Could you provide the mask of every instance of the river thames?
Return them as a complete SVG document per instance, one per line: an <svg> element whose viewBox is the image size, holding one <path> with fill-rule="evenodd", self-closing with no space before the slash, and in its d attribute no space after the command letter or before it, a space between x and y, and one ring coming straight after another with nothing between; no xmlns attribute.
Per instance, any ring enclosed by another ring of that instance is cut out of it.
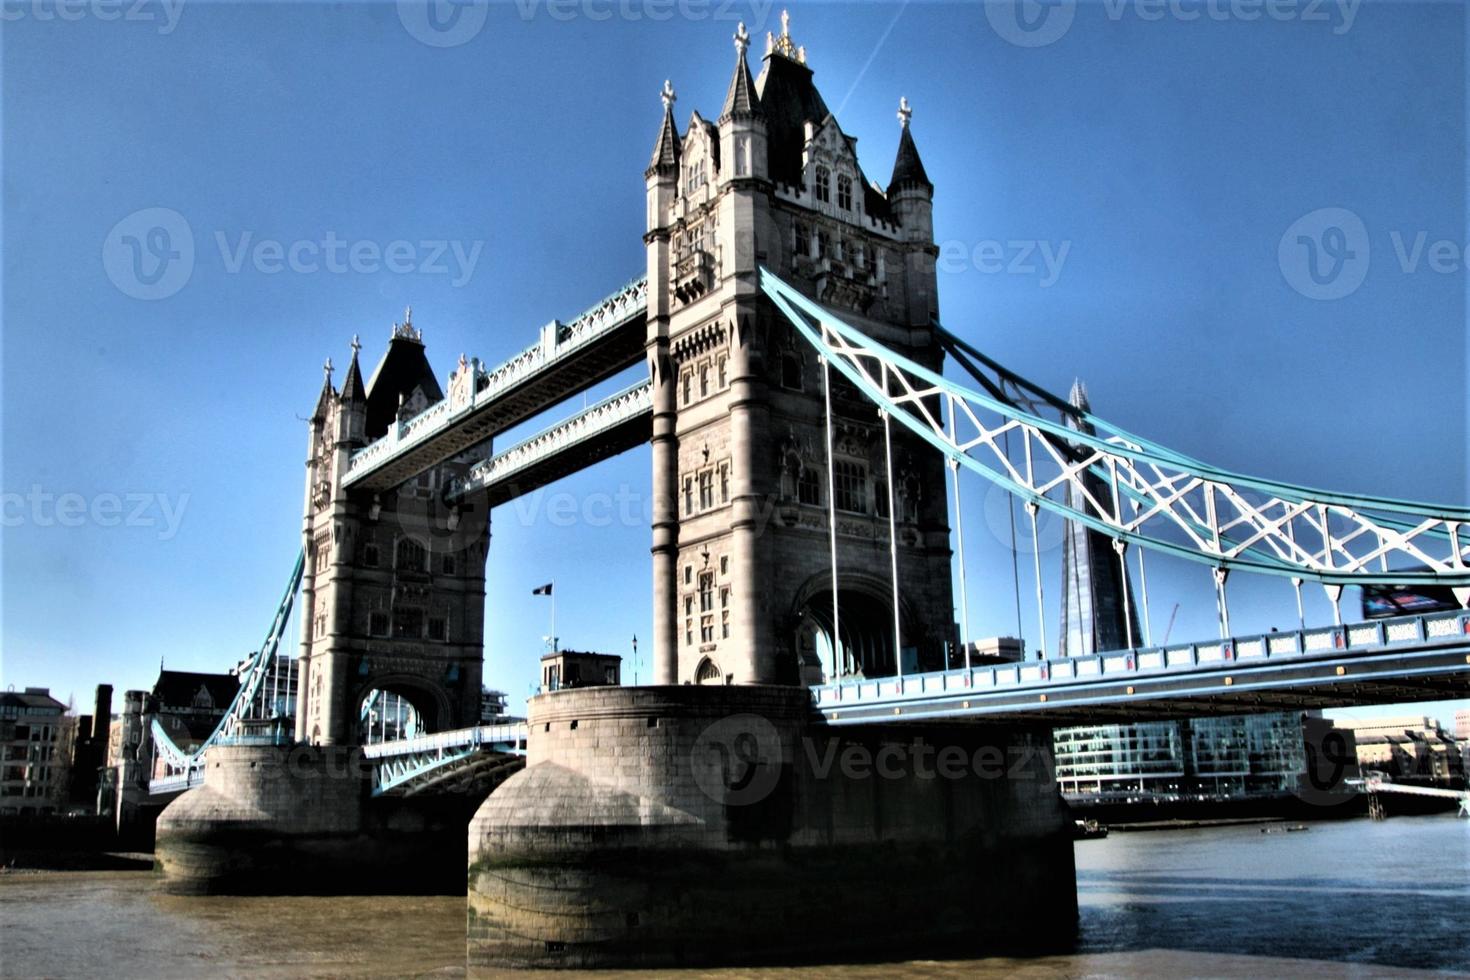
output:
<svg viewBox="0 0 1470 980"><path fill-rule="evenodd" d="M792 968L660 971L655 975L709 978L885 978L1147 976L1384 976L1422 971L1470 973L1470 820L1442 815L1311 823L1306 833L1264 832L1259 824L1121 834L1076 844L1080 914L1077 942L1067 955ZM141 872L7 874L0 882L0 975L7 977L464 977L464 898L184 898L158 894L152 874ZM812 929L841 928L812 909ZM595 975L651 978L654 972Z"/></svg>

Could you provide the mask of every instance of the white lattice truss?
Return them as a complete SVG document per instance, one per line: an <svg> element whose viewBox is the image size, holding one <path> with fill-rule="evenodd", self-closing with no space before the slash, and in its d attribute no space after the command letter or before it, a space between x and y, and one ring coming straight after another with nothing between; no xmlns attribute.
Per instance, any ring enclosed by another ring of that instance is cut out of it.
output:
<svg viewBox="0 0 1470 980"><path fill-rule="evenodd" d="M455 482L450 491L450 498L457 498L507 481L542 461L595 438L618 425L652 411L652 382L644 381L621 391L497 454L472 466L463 478Z"/></svg>
<svg viewBox="0 0 1470 980"><path fill-rule="evenodd" d="M954 383L880 345L763 269L762 289L818 353L888 414L958 464L974 471L1018 497L1029 509L1043 508L1107 534L1122 546L1131 543L1214 566L1222 572L1238 569L1340 585L1370 582L1436 584L1454 587L1464 604L1470 595L1470 508L1421 504L1315 490L1228 473L1138 438L1085 411L1073 414L1093 432L1079 430Z"/></svg>
<svg viewBox="0 0 1470 980"><path fill-rule="evenodd" d="M394 423L387 434L352 454L346 483L353 482L403 448L430 440L435 432L463 413L500 398L535 373L552 363L573 356L587 344L644 313L647 306L647 279L638 279L628 284L567 323L554 321L544 329L542 339L493 369L483 370L476 359L472 399L463 405L454 405L446 397L408 420Z"/></svg>

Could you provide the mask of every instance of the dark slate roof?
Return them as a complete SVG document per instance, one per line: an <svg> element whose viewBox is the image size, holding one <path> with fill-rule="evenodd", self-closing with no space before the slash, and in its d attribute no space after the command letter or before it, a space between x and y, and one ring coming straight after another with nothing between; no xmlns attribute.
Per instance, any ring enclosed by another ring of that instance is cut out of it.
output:
<svg viewBox="0 0 1470 980"><path fill-rule="evenodd" d="M768 171L773 181L798 187L802 182L802 156L805 145L805 124L808 120L820 126L832 115L813 81L813 71L805 65L774 52L765 56L762 72L755 84L761 108L767 120ZM858 179L862 185L864 213L871 217L890 222L894 220L887 198L859 169Z"/></svg>
<svg viewBox="0 0 1470 980"><path fill-rule="evenodd" d="M666 106L659 134L657 138L647 175L651 176L655 174L664 176L677 174L680 152L680 140L673 116L672 104Z"/></svg>
<svg viewBox="0 0 1470 980"><path fill-rule="evenodd" d="M428 361L422 342L399 333L394 335L384 356L375 369L367 385L366 435L370 440L384 436L396 418L401 397L406 397L418 386L431 404L443 399L443 393Z"/></svg>
<svg viewBox="0 0 1470 980"><path fill-rule="evenodd" d="M729 87L722 111L721 119L738 115L755 115L761 113L761 102L749 69L743 48L739 53L736 68Z"/></svg>
<svg viewBox="0 0 1470 980"><path fill-rule="evenodd" d="M902 131L889 188L890 196L895 189L905 185L926 187L931 193L933 188L922 163L908 125L904 125Z"/></svg>
<svg viewBox="0 0 1470 980"><path fill-rule="evenodd" d="M29 691L23 692L0 692L0 705L16 707L26 709L47 708L65 710L65 705L61 702L47 693L43 694Z"/></svg>
<svg viewBox="0 0 1470 980"><path fill-rule="evenodd" d="M238 678L233 675L166 670L161 670L152 692L153 699L160 707L179 708L189 708L194 706L194 700L201 687L207 690L213 702L215 711L222 712L230 705L239 688Z"/></svg>
<svg viewBox="0 0 1470 980"><path fill-rule="evenodd" d="M343 400L350 403L364 400L366 396L366 388L363 382L360 371L357 351L354 350L341 393Z"/></svg>
<svg viewBox="0 0 1470 980"><path fill-rule="evenodd" d="M831 113L812 81L813 71L806 66L776 53L765 55L762 72L756 82L756 89L767 120L768 168L772 180L790 185L800 185L802 178L802 153L805 143L804 123L809 120L819 124Z"/></svg>

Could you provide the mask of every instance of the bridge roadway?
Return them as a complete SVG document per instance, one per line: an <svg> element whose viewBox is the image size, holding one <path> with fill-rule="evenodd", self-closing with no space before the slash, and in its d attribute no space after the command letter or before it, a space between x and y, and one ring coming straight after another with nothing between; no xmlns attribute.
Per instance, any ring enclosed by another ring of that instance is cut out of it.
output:
<svg viewBox="0 0 1470 980"><path fill-rule="evenodd" d="M638 363L643 358L646 339L647 280L637 279L566 324L556 320L542 328L541 340L491 371L484 370L474 361L475 380L471 397L462 401L451 394L413 418L394 424L386 435L353 454L343 486L369 490L388 490L448 459Z"/></svg>
<svg viewBox="0 0 1470 980"><path fill-rule="evenodd" d="M1057 725L1109 724L1208 715L1234 714L1470 697L1470 611L1436 613L1199 643L999 666L981 666L907 676L848 681L812 688L814 706L828 723L840 725L917 720L1019 721Z"/></svg>

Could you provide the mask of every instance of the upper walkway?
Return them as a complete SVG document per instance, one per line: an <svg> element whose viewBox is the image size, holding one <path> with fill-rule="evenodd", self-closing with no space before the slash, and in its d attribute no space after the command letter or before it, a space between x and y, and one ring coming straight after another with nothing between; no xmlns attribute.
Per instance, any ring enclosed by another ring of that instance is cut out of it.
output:
<svg viewBox="0 0 1470 980"><path fill-rule="evenodd" d="M994 666L981 666L897 677L845 681L812 688L813 704L829 724L846 724L949 719L1031 722L1057 726L1138 722L1158 719L1308 709L1348 705L1462 698L1470 695L1470 611L1436 613L1204 642Z"/></svg>
<svg viewBox="0 0 1470 980"><path fill-rule="evenodd" d="M477 360L470 365L475 374L471 395L457 399L453 393L414 417L394 424L386 435L353 454L343 486L374 490L391 488L639 362L644 355L647 296L647 280L639 278L567 323L553 321L542 328L540 341L491 371L482 368Z"/></svg>

